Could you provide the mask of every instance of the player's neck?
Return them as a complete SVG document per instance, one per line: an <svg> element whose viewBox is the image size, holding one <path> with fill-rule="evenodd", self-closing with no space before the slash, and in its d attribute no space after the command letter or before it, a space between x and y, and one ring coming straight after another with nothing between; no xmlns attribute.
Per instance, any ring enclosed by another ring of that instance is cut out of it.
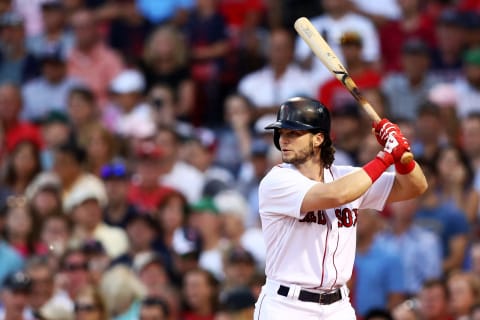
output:
<svg viewBox="0 0 480 320"><path fill-rule="evenodd" d="M312 180L320 182L324 182L324 170L323 165L319 162L313 162L309 161L302 164L300 164L296 165L297 168L303 175Z"/></svg>

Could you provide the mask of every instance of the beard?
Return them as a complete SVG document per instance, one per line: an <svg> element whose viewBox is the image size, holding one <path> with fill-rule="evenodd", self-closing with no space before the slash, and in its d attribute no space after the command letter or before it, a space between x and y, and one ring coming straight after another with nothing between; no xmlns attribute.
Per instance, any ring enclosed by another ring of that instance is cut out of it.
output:
<svg viewBox="0 0 480 320"><path fill-rule="evenodd" d="M300 165L311 159L314 155L314 149L311 143L303 149L295 153L291 156L287 156L284 154L282 154L282 160L283 162L295 165L295 166Z"/></svg>

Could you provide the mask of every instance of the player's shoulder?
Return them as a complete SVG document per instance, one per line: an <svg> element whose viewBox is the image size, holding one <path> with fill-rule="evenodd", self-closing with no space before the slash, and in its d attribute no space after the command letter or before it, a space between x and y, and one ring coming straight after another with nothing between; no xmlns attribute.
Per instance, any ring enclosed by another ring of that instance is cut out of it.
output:
<svg viewBox="0 0 480 320"><path fill-rule="evenodd" d="M271 183L277 183L283 180L289 181L294 177L302 174L292 165L283 163L273 166L269 171L263 178L260 182L260 186Z"/></svg>

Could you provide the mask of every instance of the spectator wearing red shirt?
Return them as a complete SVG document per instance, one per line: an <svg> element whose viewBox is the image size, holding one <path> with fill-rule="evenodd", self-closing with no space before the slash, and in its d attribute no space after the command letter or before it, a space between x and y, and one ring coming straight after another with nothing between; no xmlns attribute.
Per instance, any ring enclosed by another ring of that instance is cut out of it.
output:
<svg viewBox="0 0 480 320"><path fill-rule="evenodd" d="M382 25L379 29L381 52L383 68L386 72L400 71L402 67L401 60L401 49L405 41L411 38L419 38L425 41L428 45L433 47L435 45L434 24L430 17L421 12L421 1L416 0L410 1L398 1L402 14L401 20L392 20Z"/></svg>
<svg viewBox="0 0 480 320"><path fill-rule="evenodd" d="M345 32L341 39L341 47L345 62L346 67L359 88L364 89L379 88L381 81L381 75L367 64L362 56L362 50L363 42L361 36L355 32ZM354 98L350 94L337 79L332 77L332 78L319 88L317 96L319 100L326 105L333 109L344 105L345 103L354 102Z"/></svg>
<svg viewBox="0 0 480 320"><path fill-rule="evenodd" d="M170 192L170 188L160 186L159 182L159 178L162 168L161 160L163 157L163 152L154 142L142 142L135 148L134 173L131 186L129 187L128 196L129 202L139 209L142 212L150 212L155 211L159 202L167 192Z"/></svg>
<svg viewBox="0 0 480 320"><path fill-rule="evenodd" d="M20 90L15 84L4 84L0 86L0 127L3 132L4 145L0 147L0 156L6 152L8 153L12 151L18 143L24 140L32 140L39 148L43 145L40 132L36 126L28 122L25 122L20 119L20 115L22 111L22 99Z"/></svg>

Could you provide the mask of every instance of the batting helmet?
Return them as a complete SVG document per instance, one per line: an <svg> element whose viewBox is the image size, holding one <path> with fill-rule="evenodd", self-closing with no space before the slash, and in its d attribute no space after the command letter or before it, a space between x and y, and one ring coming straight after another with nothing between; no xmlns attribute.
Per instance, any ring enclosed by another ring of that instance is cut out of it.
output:
<svg viewBox="0 0 480 320"><path fill-rule="evenodd" d="M294 97L282 104L277 114L277 121L265 127L265 129L274 129L274 144L280 151L278 129L283 128L294 130L304 130L322 132L326 133L328 135L330 131L330 114L327 108L323 104L316 100L302 97Z"/></svg>

